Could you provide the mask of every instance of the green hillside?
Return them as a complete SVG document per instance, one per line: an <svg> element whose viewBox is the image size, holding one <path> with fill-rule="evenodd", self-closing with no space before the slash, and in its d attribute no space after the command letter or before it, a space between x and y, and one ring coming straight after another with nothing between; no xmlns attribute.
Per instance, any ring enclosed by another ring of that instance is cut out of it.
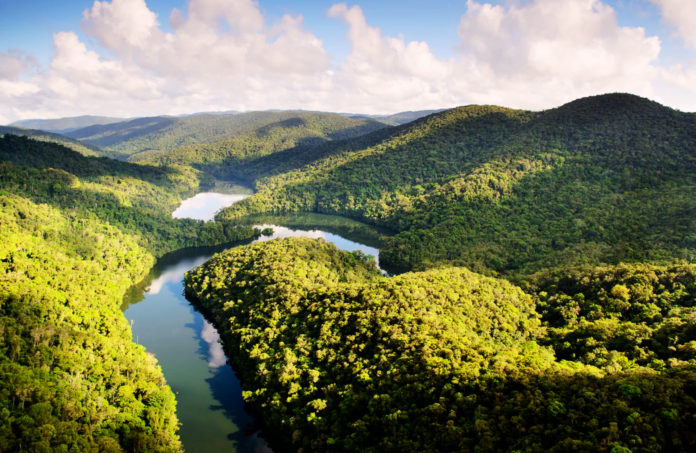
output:
<svg viewBox="0 0 696 453"><path fill-rule="evenodd" d="M290 238L227 250L185 276L187 295L215 319L227 351L243 384L245 400L262 419L270 444L276 451L319 452L588 452L688 452L696 448L695 350L694 297L696 293L696 266L658 267L643 265L540 274L523 283L528 293L508 282L476 274L464 268L447 267L388 278L375 271L374 263L320 240Z"/></svg>
<svg viewBox="0 0 696 453"><path fill-rule="evenodd" d="M83 143L60 134L48 132L41 130L26 129L21 127L4 126L0 126L0 136L7 134L30 137L35 140L59 144L64 146L85 156L96 156L101 153L101 149L97 146Z"/></svg>
<svg viewBox="0 0 696 453"><path fill-rule="evenodd" d="M38 129L50 132L54 132L65 133L82 128L95 125L103 125L117 123L130 120L125 118L117 118L100 116L84 115L83 116L54 119L37 119L23 120L12 123L10 126L16 126L25 128Z"/></svg>
<svg viewBox="0 0 696 453"><path fill-rule="evenodd" d="M369 146L354 147L354 143L321 152L300 150L294 155L279 153L265 158L265 169L255 173L257 194L219 213L221 219L262 212L307 211L347 215L402 232L388 242L380 255L382 262L402 266L424 266L447 261L483 271L530 273L542 268L583 263L692 260L696 249L694 238L696 194L696 117L635 96L615 94L582 99L552 110L535 113L492 107L471 106L445 111L397 128L369 143L370 135L360 139ZM294 160L307 163L300 167L287 163Z"/></svg>
<svg viewBox="0 0 696 453"><path fill-rule="evenodd" d="M187 164L203 170L224 176L234 175L247 178L235 168L239 163L287 150L313 148L331 141L351 139L387 127L381 123L370 120L355 120L333 114L281 112L273 114L273 122L268 123L269 117L259 121L252 131L230 139L208 144L190 145L170 151L148 151L133 155L129 160L162 164Z"/></svg>
<svg viewBox="0 0 696 453"><path fill-rule="evenodd" d="M288 112L252 112L234 115L219 115L205 114L183 117L165 117L143 118L127 122L103 126L99 125L77 130L69 133L69 137L105 148L111 156L123 158L138 153L147 152L134 160L157 160L167 153L178 148L187 147L179 152L171 160L175 162L195 163L205 159L207 154L211 154L216 161L227 155L230 147L234 148L238 143L229 144L222 141L248 134L250 143L243 147L271 148L279 146L278 142L283 140L281 135L284 129L308 129L293 133L289 140L320 138L331 138L350 137L386 126L376 122L351 120L332 114L299 114L288 110ZM200 151L190 145L211 144L218 142L222 143Z"/></svg>
<svg viewBox="0 0 696 453"><path fill-rule="evenodd" d="M229 223L171 219L171 213L181 200L210 179L189 167L152 167L81 155L60 145L7 134L0 138L0 335L4 344L0 351L0 447L2 451L116 452L121 451L180 452L175 398L153 356L146 355L144 348L133 343L130 328L119 307L128 288L145 277L158 256L181 247L217 244L255 236L259 231Z"/></svg>

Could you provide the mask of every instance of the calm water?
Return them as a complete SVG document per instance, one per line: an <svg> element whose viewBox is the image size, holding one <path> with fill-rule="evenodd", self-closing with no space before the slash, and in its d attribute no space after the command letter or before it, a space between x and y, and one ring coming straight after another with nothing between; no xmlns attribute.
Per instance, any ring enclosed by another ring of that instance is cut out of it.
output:
<svg viewBox="0 0 696 453"><path fill-rule="evenodd" d="M205 262L214 254L244 243L237 243L224 246L179 250L160 259L145 281L131 288L124 301L125 317L133 322L133 338L157 357L168 383L177 394L179 418L182 424L180 434L185 450L191 453L237 452L241 453L270 452L263 439L258 436L251 417L244 410L241 387L225 356L216 329L184 298L182 279L186 271ZM367 255L378 256L379 236L375 230L357 222L339 217L313 214L296 214L287 216L267 216L247 219L247 223L274 228L274 234L248 243L292 236L298 237L323 238L342 249L351 251L360 250ZM217 210L243 198L247 195L225 195L214 193L201 193L184 202L174 216L211 219Z"/></svg>

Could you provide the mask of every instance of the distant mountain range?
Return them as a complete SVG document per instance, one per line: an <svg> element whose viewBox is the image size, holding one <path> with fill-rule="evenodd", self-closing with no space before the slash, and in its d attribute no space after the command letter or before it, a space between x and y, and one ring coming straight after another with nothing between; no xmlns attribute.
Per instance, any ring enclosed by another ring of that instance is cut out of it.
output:
<svg viewBox="0 0 696 453"><path fill-rule="evenodd" d="M59 133L64 133L76 130L82 128L94 125L104 125L128 121L128 118L121 118L98 116L85 115L83 116L62 118L56 119L33 119L17 121L8 126L13 126Z"/></svg>
<svg viewBox="0 0 696 453"><path fill-rule="evenodd" d="M65 133L74 131L79 129L96 125L104 125L132 121L140 117L127 118L109 117L102 116L84 115L83 116L59 118L57 119L30 119L13 122L9 126L21 127L59 133ZM442 108L438 110L428 110L403 112L392 115L371 115L352 113L338 113L339 115L353 118L356 117L362 117L384 122L391 125L400 125L431 114L441 112ZM243 112L235 110L223 111L200 112L189 114L176 115L175 118L183 118L192 116L209 115L233 115L253 112ZM299 113L334 113L332 112L303 110L301 109L281 110L274 109L265 111L275 113L285 111L293 111ZM173 117L168 115L161 115L160 117Z"/></svg>
<svg viewBox="0 0 696 453"><path fill-rule="evenodd" d="M205 112L176 116L162 116L139 118L123 118L85 115L77 117L54 119L39 119L18 121L9 126L3 126L0 130L17 135L25 135L45 141L60 143L85 155L99 155L125 160L208 165L207 170L228 164L244 156L259 156L299 146L313 145L332 140L353 138L391 126L398 126L441 111L437 110L410 111L389 115L368 115L300 110L274 110L245 112L231 111ZM186 148L197 145L210 145L201 150ZM181 148L176 154L167 154Z"/></svg>

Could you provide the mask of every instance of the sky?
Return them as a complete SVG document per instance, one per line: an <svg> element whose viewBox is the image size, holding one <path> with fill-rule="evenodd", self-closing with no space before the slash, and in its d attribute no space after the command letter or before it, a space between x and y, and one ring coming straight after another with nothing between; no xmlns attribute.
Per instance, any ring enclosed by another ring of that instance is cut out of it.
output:
<svg viewBox="0 0 696 453"><path fill-rule="evenodd" d="M630 92L684 111L696 111L696 0L363 0L349 3L310 0L0 0L0 125L23 119L92 115L131 117L231 110L300 109L371 114L382 114L474 104L492 104L515 108L538 110L556 107L581 97L612 92Z"/></svg>

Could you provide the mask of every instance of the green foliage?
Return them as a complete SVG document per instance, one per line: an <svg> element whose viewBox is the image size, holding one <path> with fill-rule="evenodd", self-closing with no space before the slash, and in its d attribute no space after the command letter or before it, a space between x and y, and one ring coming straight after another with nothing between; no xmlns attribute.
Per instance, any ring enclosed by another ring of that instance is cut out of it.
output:
<svg viewBox="0 0 696 453"><path fill-rule="evenodd" d="M233 249L218 255L185 276L187 295L215 318L229 356L241 376L246 401L259 413L278 448L304 452L564 452L681 452L692 451L696 443L695 370L692 363L674 362L663 370L642 367L590 366L578 360L561 361L545 343L554 335L540 325L533 298L512 284L453 266L389 278L381 276L367 263L320 240L284 239ZM626 286L632 296L639 292L630 277L598 283L585 293L588 299L599 298L618 284ZM693 301L693 297L655 284L655 289L673 309ZM673 272L660 281L688 282L696 267ZM539 276L537 284L546 284L551 277ZM545 322L549 315L540 304ZM612 275L624 275L619 268Z"/></svg>
<svg viewBox="0 0 696 453"><path fill-rule="evenodd" d="M30 137L35 140L59 144L64 146L85 156L96 156L102 151L99 147L89 144L85 144L57 133L46 132L42 130L25 129L20 127L0 126L0 136L7 134Z"/></svg>
<svg viewBox="0 0 696 453"><path fill-rule="evenodd" d="M249 213L295 211L310 211L351 216L402 232L387 243L379 258L385 263L411 267L449 260L475 269L529 273L544 268L586 263L694 259L694 209L695 200L696 117L635 96L616 94L578 100L557 109L536 113L489 107L472 106L445 111L392 130L375 134L328 149L299 152L292 157L304 164L293 167L288 156L280 152L265 159L265 168L253 167L250 175L256 178L257 194L221 212L219 218L236 218Z"/></svg>
<svg viewBox="0 0 696 453"><path fill-rule="evenodd" d="M696 359L696 267L688 265L654 266L643 264L623 264L614 267L581 268L546 271L526 278L522 285L539 294L538 310L549 329L547 343L555 349L558 357L606 368L630 368L640 365L660 370L689 363Z"/></svg>
<svg viewBox="0 0 696 453"><path fill-rule="evenodd" d="M34 203L18 196L2 194L0 198L0 302L0 447L4 451L102 451L109 444L112 451L150 451L175 452L180 450L174 397L154 359L146 356L143 347L132 344L130 329L120 310L120 300L126 288L144 276L155 259L131 237L99 220L71 217L48 205Z"/></svg>
<svg viewBox="0 0 696 453"><path fill-rule="evenodd" d="M385 128L383 124L370 120L355 120L332 114L283 112L275 114L272 123L266 124L270 118L266 118L252 131L230 139L208 144L190 145L170 151L150 151L137 154L131 157L129 161L148 162L163 164L186 164L223 177L231 175L242 177L246 176L244 171L235 168L240 162L256 160L260 157L290 150L313 148L334 140L343 140L356 137Z"/></svg>
<svg viewBox="0 0 696 453"><path fill-rule="evenodd" d="M0 336L0 451L120 452L180 452L175 398L154 358L132 342L130 328L119 307L128 288L144 278L157 256L183 246L208 245L255 236L259 232L247 226L239 227L228 222L217 223L172 219L170 214L182 195L193 192L200 183L200 174L191 168L150 167L84 156L58 145L8 134L0 139L0 214Z"/></svg>
<svg viewBox="0 0 696 453"><path fill-rule="evenodd" d="M124 232L139 236L139 244L157 256L184 247L211 245L248 238L256 234L251 227L240 227L230 222L207 222L190 219L171 219L171 212L181 203L181 197L193 194L202 183L207 183L210 178L188 167L156 167L126 163L104 158L84 157L59 145L33 141L26 138L7 135L0 139L0 166L0 179L4 191L24 196L36 203L44 203L61 208L74 217L90 219L96 218L118 227ZM24 165L42 169L18 167Z"/></svg>

